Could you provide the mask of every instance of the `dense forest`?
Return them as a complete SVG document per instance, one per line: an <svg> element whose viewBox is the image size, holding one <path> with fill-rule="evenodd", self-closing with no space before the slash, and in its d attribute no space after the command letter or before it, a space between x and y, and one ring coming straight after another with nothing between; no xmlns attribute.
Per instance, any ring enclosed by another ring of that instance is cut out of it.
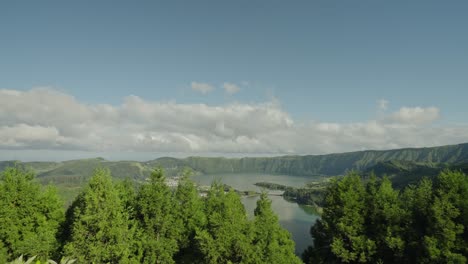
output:
<svg viewBox="0 0 468 264"><path fill-rule="evenodd" d="M351 173L340 179L335 179L331 181L325 192L323 204L323 214L311 229L311 234L314 239L314 245L308 248L303 256L305 263L467 263L468 253L468 176L458 171L444 171L433 179L425 178L420 180L418 184L408 186L401 190L394 190L391 182L387 177L379 178L372 176L364 181L358 173Z"/></svg>
<svg viewBox="0 0 468 264"><path fill-rule="evenodd" d="M221 183L213 183L206 197L201 197L187 174L182 177L176 189L169 188L165 183L165 177L161 169L153 170L147 182L136 185L130 180L113 182L108 169L97 169L86 186L66 211L53 186L44 188L34 180L34 174L17 167L5 168L1 176L0 187L0 263L13 260L22 255L26 257L37 256L37 260L59 259L64 256L76 259L78 263L302 263L294 253L294 243L291 239L290 234L279 225L278 218L271 208L271 203L266 194L262 194L255 210L253 219L249 219L238 195L232 190L227 192Z"/></svg>

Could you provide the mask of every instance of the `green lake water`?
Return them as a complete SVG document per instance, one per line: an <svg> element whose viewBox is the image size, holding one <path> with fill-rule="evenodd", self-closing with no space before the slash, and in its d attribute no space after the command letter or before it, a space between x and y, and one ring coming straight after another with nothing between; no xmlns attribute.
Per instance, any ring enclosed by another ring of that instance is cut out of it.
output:
<svg viewBox="0 0 468 264"><path fill-rule="evenodd" d="M291 233L292 237L296 244L296 254L300 255L308 246L312 244L312 239L309 233L310 228L315 222L319 216L312 211L309 207L300 206L296 203L287 201L281 196L270 195L272 202L272 209L277 213L281 225ZM314 180L314 178L308 177L280 175L239 173L235 174L198 175L192 177L194 181L201 185L210 185L213 180L220 180L225 184L229 185L238 190L246 191L251 190L260 192L262 189L254 185L257 182L270 182L289 186L298 187L304 186L306 183ZM257 196L252 197L242 197L242 201L249 215L252 216L256 205L256 201L260 198ZM278 193L276 190L270 193Z"/></svg>

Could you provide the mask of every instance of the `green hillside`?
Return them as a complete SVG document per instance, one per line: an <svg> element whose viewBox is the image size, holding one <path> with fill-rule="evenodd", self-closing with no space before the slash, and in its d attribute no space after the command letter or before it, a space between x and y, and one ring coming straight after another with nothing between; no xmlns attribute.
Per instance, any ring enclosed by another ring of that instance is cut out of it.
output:
<svg viewBox="0 0 468 264"><path fill-rule="evenodd" d="M445 163L426 163L406 161L393 160L391 161L380 162L364 171L363 176L368 177L372 173L379 177L387 176L396 188L402 188L410 184L415 184L423 177L431 178L435 177L445 170L461 171L468 174L468 162L455 164Z"/></svg>
<svg viewBox="0 0 468 264"><path fill-rule="evenodd" d="M33 169L38 174L38 178L43 182L63 183L70 182L85 182L95 168L100 167L109 168L115 178L122 178L145 179L152 168L159 167L164 168L168 176L178 175L186 168L190 168L196 173L210 174L217 173L235 173L250 172L292 175L329 176L342 175L351 170L365 171L372 167L376 170L384 170L401 169L410 170L429 169L447 164L461 164L468 163L468 143L463 144L426 148L414 148L378 151L373 150L322 155L267 157L227 158L219 157L190 157L183 159L164 157L145 162L129 161L108 161L102 158L75 160L60 162L32 162L4 161L0 162L0 169L17 164Z"/></svg>
<svg viewBox="0 0 468 264"><path fill-rule="evenodd" d="M56 186L60 195L68 203L79 193L81 189L93 174L96 168L108 168L111 172L114 178L119 179L129 178L139 181L143 180L148 177L153 167L140 162L130 161L115 161L117 162L108 161L102 158L74 160L60 162L26 162L22 163L18 161L6 161L0 162L0 171L7 167L19 166L22 168L33 170L36 174L36 180L44 185L51 184Z"/></svg>
<svg viewBox="0 0 468 264"><path fill-rule="evenodd" d="M324 175L328 176L341 175L350 170L357 170L361 171L375 165L380 162L395 160L416 162L421 163L447 163L454 164L468 162L468 143L463 144L426 148L413 148L390 150L376 151L372 150L334 154L322 155L288 156L265 158L220 158L190 157L183 160L187 166L203 173L248 172L270 173L275 174L298 175Z"/></svg>

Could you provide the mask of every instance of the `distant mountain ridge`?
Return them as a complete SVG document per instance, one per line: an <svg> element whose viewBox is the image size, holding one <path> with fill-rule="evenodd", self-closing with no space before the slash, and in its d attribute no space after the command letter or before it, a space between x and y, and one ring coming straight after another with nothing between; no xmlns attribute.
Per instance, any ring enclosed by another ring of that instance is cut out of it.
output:
<svg viewBox="0 0 468 264"><path fill-rule="evenodd" d="M429 167L433 164L453 164L468 163L468 143L462 144L423 148L409 148L389 150L370 150L342 153L319 155L264 157L229 158L217 157L190 157L181 159L168 157L164 157L145 162L129 161L108 161L102 158L75 160L60 162L16 162L23 166L31 168L37 172L38 178L51 179L58 177L86 177L97 167L108 167L115 178L126 178L143 179L148 176L152 168L163 167L169 175L177 175L185 168L189 168L198 173L208 174L221 173L263 173L308 176L332 176L345 174L349 170L363 171L382 163L391 161L419 163ZM1 161L0 166L0 171L5 167L14 165L15 161Z"/></svg>
<svg viewBox="0 0 468 264"><path fill-rule="evenodd" d="M468 162L468 143L463 144L424 148L409 148L390 150L371 150L333 154L296 156L289 156L262 158L218 158L190 157L183 160L187 166L203 173L248 172L253 172L279 174L309 176L320 175L331 176L344 174L349 170L357 170L361 171L371 167L380 162L395 160L422 163L447 163L454 164Z"/></svg>

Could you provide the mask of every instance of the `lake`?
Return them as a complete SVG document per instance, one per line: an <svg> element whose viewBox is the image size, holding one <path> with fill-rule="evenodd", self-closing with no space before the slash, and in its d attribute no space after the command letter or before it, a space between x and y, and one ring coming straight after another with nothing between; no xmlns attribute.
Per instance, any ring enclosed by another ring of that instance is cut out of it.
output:
<svg viewBox="0 0 468 264"><path fill-rule="evenodd" d="M296 203L287 201L281 196L274 196L269 196L272 201L272 209L277 213L281 225L291 233L292 237L296 244L296 254L300 256L307 247L313 243L309 233L310 228L315 222L319 216L304 206L300 206ZM307 182L314 181L313 177L290 176L284 175L254 174L252 173L235 173L231 174L197 175L192 178L195 182L201 185L210 185L213 180L220 180L224 183L231 186L236 189L244 191L251 190L259 192L263 189L254 185L257 182L268 182L297 187L303 187ZM257 196L252 197L242 197L242 201L249 215L253 217L253 212L256 206L256 201L260 198ZM276 190L271 193L278 193Z"/></svg>

